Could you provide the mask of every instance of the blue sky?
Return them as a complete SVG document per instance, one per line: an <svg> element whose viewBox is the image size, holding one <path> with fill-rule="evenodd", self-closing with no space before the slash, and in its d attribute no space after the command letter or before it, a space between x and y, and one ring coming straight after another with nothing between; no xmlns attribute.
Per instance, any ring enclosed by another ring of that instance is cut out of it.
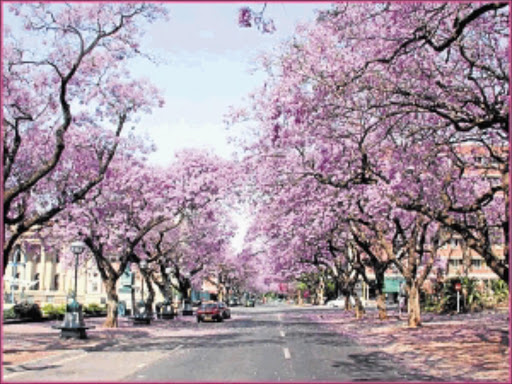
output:
<svg viewBox="0 0 512 384"><path fill-rule="evenodd" d="M277 48L280 42L291 37L298 22L312 20L315 14L314 9L327 8L329 3L268 3L264 14L274 20L277 30L273 35L262 34L254 28L239 28L237 21L239 8L246 4L240 3L192 3L168 4L170 11L170 21L156 23L149 28L142 46L164 60L165 64L157 65L139 59L132 67L136 75L147 77L164 91L166 106L141 120L138 129L152 137L157 146L157 152L150 156L151 163L164 165L171 161L174 152L180 148L189 147L209 148L227 159L235 149L227 143L228 134L222 120L229 107L242 105L246 96L263 82L264 74L260 71L254 72L256 57L262 52ZM264 3L248 4L255 10L261 10Z"/></svg>

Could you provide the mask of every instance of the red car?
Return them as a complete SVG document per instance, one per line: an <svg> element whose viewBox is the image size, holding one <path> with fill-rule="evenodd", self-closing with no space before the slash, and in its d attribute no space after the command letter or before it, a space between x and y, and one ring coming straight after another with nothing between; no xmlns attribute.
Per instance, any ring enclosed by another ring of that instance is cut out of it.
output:
<svg viewBox="0 0 512 384"><path fill-rule="evenodd" d="M221 322L224 318L223 314L223 310L218 303L204 303L197 309L197 322L206 321L217 321Z"/></svg>

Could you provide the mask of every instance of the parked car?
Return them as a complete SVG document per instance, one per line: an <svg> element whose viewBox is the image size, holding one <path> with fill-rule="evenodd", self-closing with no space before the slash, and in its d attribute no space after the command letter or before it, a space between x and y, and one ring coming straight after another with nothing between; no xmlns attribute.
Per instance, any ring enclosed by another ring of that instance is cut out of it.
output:
<svg viewBox="0 0 512 384"><path fill-rule="evenodd" d="M255 300L253 299L247 299L245 302L245 307L255 307Z"/></svg>
<svg viewBox="0 0 512 384"><path fill-rule="evenodd" d="M326 306L334 308L344 308L345 306L345 297L341 297L341 296L333 300L331 300L326 302ZM350 303L353 307L355 304L355 300L351 295L350 297Z"/></svg>
<svg viewBox="0 0 512 384"><path fill-rule="evenodd" d="M224 318L223 315L223 311L221 308L219 303L211 302L203 303L198 309L196 313L197 322L208 321L217 321L221 322Z"/></svg>
<svg viewBox="0 0 512 384"><path fill-rule="evenodd" d="M229 298L228 304L231 308L232 307L240 305L239 302L238 298L231 298L230 300Z"/></svg>
<svg viewBox="0 0 512 384"><path fill-rule="evenodd" d="M229 307L224 303L223 302L219 302L218 304L222 314L222 316L224 319L228 319L231 318L231 311Z"/></svg>

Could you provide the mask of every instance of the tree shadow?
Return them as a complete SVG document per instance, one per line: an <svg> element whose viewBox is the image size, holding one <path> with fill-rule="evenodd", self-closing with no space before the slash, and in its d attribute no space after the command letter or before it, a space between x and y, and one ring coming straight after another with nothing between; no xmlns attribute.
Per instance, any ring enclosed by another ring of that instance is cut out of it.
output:
<svg viewBox="0 0 512 384"><path fill-rule="evenodd" d="M412 372L393 360L393 355L383 352L377 351L349 354L347 360L339 361L333 361L332 367L342 369L344 373L349 375L355 381L431 381L437 382L446 381L441 378L424 374Z"/></svg>

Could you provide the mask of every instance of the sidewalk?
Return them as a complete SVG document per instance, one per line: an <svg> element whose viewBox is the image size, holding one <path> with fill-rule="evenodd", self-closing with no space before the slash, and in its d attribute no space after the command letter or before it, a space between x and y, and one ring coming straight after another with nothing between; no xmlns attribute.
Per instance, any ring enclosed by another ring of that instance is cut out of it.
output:
<svg viewBox="0 0 512 384"><path fill-rule="evenodd" d="M85 320L87 325L97 326L87 332L88 340L60 339L60 332L50 327L58 324L62 321L51 321L39 323L12 324L3 326L3 374L6 381L15 380L19 376L31 372L45 372L44 381L60 381L59 376L48 377L48 369L55 368L61 372L66 368L66 362L88 356L89 365L83 367L75 372L66 372L66 376L69 380L94 381L118 381L143 365L159 359L162 355L162 349L167 351L178 348L183 339L193 336L220 334L226 330L198 326L195 317L179 317L172 320L154 320L150 326L142 325L134 326L132 322L125 318L119 318L119 328L102 328L103 318L93 318ZM116 353L116 359L123 359L113 367L111 361L111 353ZM75 361L72 365L80 367L80 361ZM124 367L116 371L115 367Z"/></svg>
<svg viewBox="0 0 512 384"><path fill-rule="evenodd" d="M398 312L389 311L390 318L385 321L378 320L376 310L368 310L365 319L357 321L353 312L340 311L325 313L312 313L305 315L310 319L338 333L353 339L370 350L382 352L392 357L396 363L408 367L413 372L445 378L448 381L487 381L508 382L510 366L509 325L509 312L485 312L472 314L446 315L422 314L423 326L416 328L407 328L406 315L399 318Z"/></svg>

